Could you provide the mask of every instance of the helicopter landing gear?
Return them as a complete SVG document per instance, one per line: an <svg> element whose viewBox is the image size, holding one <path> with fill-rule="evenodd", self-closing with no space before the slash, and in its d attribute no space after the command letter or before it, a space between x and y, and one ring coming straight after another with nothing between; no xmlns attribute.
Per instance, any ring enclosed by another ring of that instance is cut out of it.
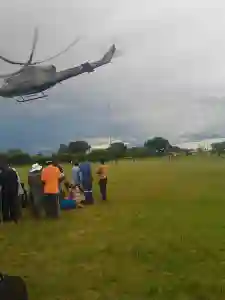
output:
<svg viewBox="0 0 225 300"><path fill-rule="evenodd" d="M45 92L41 92L39 93L21 96L21 99L19 99L15 100L19 103L21 103L33 101L39 99L47 98L49 96L43 93Z"/></svg>

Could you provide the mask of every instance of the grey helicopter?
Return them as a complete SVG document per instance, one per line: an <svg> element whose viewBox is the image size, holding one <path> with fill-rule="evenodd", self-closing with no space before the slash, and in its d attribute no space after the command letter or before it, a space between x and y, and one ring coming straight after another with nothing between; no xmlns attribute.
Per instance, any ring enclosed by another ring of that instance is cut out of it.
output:
<svg viewBox="0 0 225 300"><path fill-rule="evenodd" d="M33 62L33 58L38 39L38 30L35 29L34 37L31 52L29 58L26 62L22 62L14 61L3 56L0 56L0 59L12 65L20 65L21 67L18 71L8 74L0 75L0 78L4 79L3 85L0 88L0 96L6 98L15 98L17 102L27 102L48 97L48 95L44 92L53 87L57 84L70 78L75 77L84 73L90 73L95 71L95 69L102 66L110 63L116 51L115 43L113 44L101 59L93 62L86 62L80 65L67 69L61 71L57 71L55 65L40 65L57 57L68 50L68 49L76 44L79 40L76 40L72 43L64 50L57 54L45 60Z"/></svg>

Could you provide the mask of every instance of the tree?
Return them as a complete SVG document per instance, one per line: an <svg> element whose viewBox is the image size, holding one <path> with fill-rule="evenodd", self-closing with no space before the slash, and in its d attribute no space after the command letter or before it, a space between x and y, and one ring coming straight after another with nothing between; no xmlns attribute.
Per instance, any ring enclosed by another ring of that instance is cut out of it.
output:
<svg viewBox="0 0 225 300"><path fill-rule="evenodd" d="M58 153L57 156L58 160L63 163L68 163L74 160L76 159L72 157L74 156L68 153Z"/></svg>
<svg viewBox="0 0 225 300"><path fill-rule="evenodd" d="M16 153L12 155L8 155L8 160L11 164L16 165L22 165L29 164L33 161L32 160L29 154L25 153L21 153L23 152L19 153Z"/></svg>
<svg viewBox="0 0 225 300"><path fill-rule="evenodd" d="M85 141L77 141L73 142L70 142L68 146L68 152L73 154L82 153L86 153L86 151L90 149L90 148L89 144Z"/></svg>
<svg viewBox="0 0 225 300"><path fill-rule="evenodd" d="M222 142L218 143L214 143L210 146L212 146L212 151L213 153L217 153L218 157L219 156L224 152L225 148L225 142Z"/></svg>
<svg viewBox="0 0 225 300"><path fill-rule="evenodd" d="M128 148L126 154L131 157L134 158L144 158L149 156L149 152L147 148L143 147L133 147L129 149Z"/></svg>
<svg viewBox="0 0 225 300"><path fill-rule="evenodd" d="M147 140L144 144L144 147L150 150L154 150L157 153L164 153L168 151L172 146L170 144L168 140L161 137L155 137L152 139Z"/></svg>
<svg viewBox="0 0 225 300"><path fill-rule="evenodd" d="M7 154L11 156L12 155L24 154L22 153L24 152L20 149L9 149L7 153Z"/></svg>
<svg viewBox="0 0 225 300"><path fill-rule="evenodd" d="M198 154L203 154L204 152L204 147L200 146L196 149L196 150Z"/></svg>
<svg viewBox="0 0 225 300"><path fill-rule="evenodd" d="M7 153L6 152L6 156L9 162L10 163L16 165L14 164L20 165L29 164L33 161L32 160L30 156L30 155L24 152L20 149L9 149Z"/></svg>
<svg viewBox="0 0 225 300"><path fill-rule="evenodd" d="M43 157L44 156L42 152L38 152L36 155L36 156Z"/></svg>
<svg viewBox="0 0 225 300"><path fill-rule="evenodd" d="M41 155L43 156L37 155L35 155L31 157L32 163L39 163L40 165L44 165L47 161L51 161L51 156L47 156Z"/></svg>
<svg viewBox="0 0 225 300"><path fill-rule="evenodd" d="M109 149L109 151L112 155L115 158L119 158L124 156L126 152L127 148L125 144L121 142L114 142L116 143L112 143Z"/></svg>
<svg viewBox="0 0 225 300"><path fill-rule="evenodd" d="M63 154L68 153L68 146L65 144L60 144L59 151L58 149L58 154Z"/></svg>
<svg viewBox="0 0 225 300"><path fill-rule="evenodd" d="M108 161L111 159L110 152L108 150L102 149L98 149L100 150L94 150L86 156L89 161L95 162L99 162L100 160L101 159L105 159L103 160Z"/></svg>
<svg viewBox="0 0 225 300"><path fill-rule="evenodd" d="M169 148L170 152L179 153L183 152L184 150L177 146L171 146L170 150Z"/></svg>

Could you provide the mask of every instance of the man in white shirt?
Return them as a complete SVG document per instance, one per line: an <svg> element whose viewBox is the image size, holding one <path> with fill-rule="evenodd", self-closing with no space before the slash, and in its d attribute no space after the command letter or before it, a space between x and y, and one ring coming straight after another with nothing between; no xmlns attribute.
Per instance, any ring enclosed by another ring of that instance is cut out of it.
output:
<svg viewBox="0 0 225 300"><path fill-rule="evenodd" d="M79 187L81 184L81 173L80 169L79 164L78 162L75 162L72 168L72 182L74 186L78 185Z"/></svg>

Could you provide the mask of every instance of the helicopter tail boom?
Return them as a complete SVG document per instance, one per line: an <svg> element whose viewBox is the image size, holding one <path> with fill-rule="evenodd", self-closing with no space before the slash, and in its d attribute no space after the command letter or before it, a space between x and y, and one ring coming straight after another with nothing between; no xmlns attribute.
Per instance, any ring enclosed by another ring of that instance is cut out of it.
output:
<svg viewBox="0 0 225 300"><path fill-rule="evenodd" d="M84 73L89 73L94 72L95 69L102 66L110 63L116 51L116 48L114 44L113 44L102 58L102 59L99 60L91 63L87 62L75 67L61 71L56 73L56 83L58 83L67 79L80 75Z"/></svg>

